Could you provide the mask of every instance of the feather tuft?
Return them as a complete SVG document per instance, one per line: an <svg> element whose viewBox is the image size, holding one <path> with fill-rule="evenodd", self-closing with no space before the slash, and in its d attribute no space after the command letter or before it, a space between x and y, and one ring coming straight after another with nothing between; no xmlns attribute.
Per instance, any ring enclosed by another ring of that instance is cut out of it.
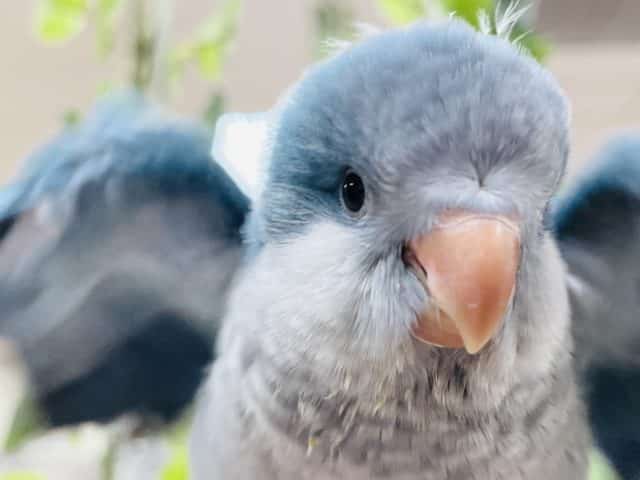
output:
<svg viewBox="0 0 640 480"><path fill-rule="evenodd" d="M530 5L521 6L520 0L514 0L506 3L506 6L502 1L498 1L492 17L485 9L479 11L477 17L479 31L486 35L493 35L506 41L513 45L522 53L527 53L527 49L522 46L522 40L532 32L526 31L513 39L514 29L527 13L530 9Z"/></svg>

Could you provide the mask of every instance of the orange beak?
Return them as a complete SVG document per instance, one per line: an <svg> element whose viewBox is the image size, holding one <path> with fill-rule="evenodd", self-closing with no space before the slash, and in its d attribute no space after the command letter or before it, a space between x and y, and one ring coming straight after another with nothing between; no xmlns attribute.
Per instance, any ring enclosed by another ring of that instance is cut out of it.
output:
<svg viewBox="0 0 640 480"><path fill-rule="evenodd" d="M444 215L432 231L413 240L407 246L408 259L423 282L431 297L431 307L419 315L412 332L417 339L427 343L450 348L464 348L472 355L481 350L497 332L512 300L520 258L520 243L519 230L513 222L505 217L455 212Z"/></svg>

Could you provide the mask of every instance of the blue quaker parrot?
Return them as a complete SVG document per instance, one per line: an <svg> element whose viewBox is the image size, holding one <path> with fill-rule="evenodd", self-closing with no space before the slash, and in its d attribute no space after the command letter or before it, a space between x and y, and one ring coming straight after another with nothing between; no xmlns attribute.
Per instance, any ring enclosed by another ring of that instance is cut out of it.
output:
<svg viewBox="0 0 640 480"><path fill-rule="evenodd" d="M257 181L238 181L253 201L245 228L246 261L234 281L218 343L218 356L199 394L190 447L193 480L340 480L587 479L592 426L601 446L616 461L600 422L611 416L594 393L589 394L581 380L594 378L599 361L607 358L636 368L640 336L635 248L640 211L623 208L624 215L609 217L609 210L620 200L616 186L594 192L603 210L593 209L591 193L575 193L551 203L565 174L569 145L569 111L566 98L550 73L506 40L477 32L453 18L443 23L421 23L369 36L310 69L270 114ZM237 133L228 158L217 157L241 180L246 139ZM617 289L615 302L604 302L591 292L604 296ZM638 417L638 407L627 406L627 415ZM608 164L597 175L615 174Z"/></svg>
<svg viewBox="0 0 640 480"><path fill-rule="evenodd" d="M213 339L231 277L242 257L240 227L248 210L247 200L219 165L210 160L210 133L202 127L174 117L131 91L103 99L80 125L69 128L30 157L17 181L0 191L0 313L0 335L15 341L24 359L31 379L32 394L47 425L57 427L88 422L108 422L128 413L140 418L143 429L175 419L191 401L213 353Z"/></svg>
<svg viewBox="0 0 640 480"><path fill-rule="evenodd" d="M577 345L576 360L587 401L592 430L598 445L608 456L622 477L629 480L640 480L640 257L637 252L640 235L640 131L634 135L626 134L612 140L605 146L582 176L557 200L553 214L552 223L562 254L569 267L569 290L574 320L572 326Z"/></svg>
<svg viewBox="0 0 640 480"><path fill-rule="evenodd" d="M633 467L631 425L619 438L605 425L622 413L606 410L607 386L634 376L640 333L631 313L637 310L634 246L638 192L622 162L604 162L566 194L552 201L565 172L569 146L567 101L551 75L506 40L478 33L461 21L448 20L374 34L311 68L270 113L247 117L227 115L217 124L212 161L196 131L139 102L106 104L107 116L98 115L28 163L23 178L2 192L3 225L0 249L1 332L18 341L40 399L62 391L57 405L78 405L64 414L106 419L129 411L157 412L160 399L191 400L204 363L178 330L209 339L217 332L217 357L199 393L190 446L192 480L479 479L585 479L593 438L619 468ZM639 410L629 401L623 414L638 422ZM176 330L162 330L162 317Z"/></svg>

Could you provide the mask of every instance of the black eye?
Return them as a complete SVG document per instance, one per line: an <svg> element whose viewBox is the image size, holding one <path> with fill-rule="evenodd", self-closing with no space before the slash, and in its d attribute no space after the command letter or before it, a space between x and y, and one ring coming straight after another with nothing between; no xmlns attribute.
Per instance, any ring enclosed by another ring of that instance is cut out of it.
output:
<svg viewBox="0 0 640 480"><path fill-rule="evenodd" d="M345 207L351 212L356 213L362 209L365 199L365 188L361 177L352 171L348 171L345 176L342 184L341 191L342 200Z"/></svg>

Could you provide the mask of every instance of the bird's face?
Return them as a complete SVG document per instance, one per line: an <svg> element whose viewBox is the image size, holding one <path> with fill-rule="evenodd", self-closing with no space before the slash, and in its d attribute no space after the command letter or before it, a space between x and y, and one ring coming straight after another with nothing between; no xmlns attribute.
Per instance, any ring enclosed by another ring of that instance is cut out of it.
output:
<svg viewBox="0 0 640 480"><path fill-rule="evenodd" d="M317 338L372 357L393 355L393 351L421 348L438 349L443 355L480 355L488 345L511 341L514 351L520 331L526 328L525 298L546 289L535 272L544 269L546 234L542 223L546 207L562 176L567 158L567 106L553 80L534 62L500 40L477 34L459 23L451 22L440 26L416 25L408 29L378 35L317 66L302 80L284 111L274 144L268 177L254 220L282 294L276 295L271 308L278 318L293 317L292 324Z"/></svg>

